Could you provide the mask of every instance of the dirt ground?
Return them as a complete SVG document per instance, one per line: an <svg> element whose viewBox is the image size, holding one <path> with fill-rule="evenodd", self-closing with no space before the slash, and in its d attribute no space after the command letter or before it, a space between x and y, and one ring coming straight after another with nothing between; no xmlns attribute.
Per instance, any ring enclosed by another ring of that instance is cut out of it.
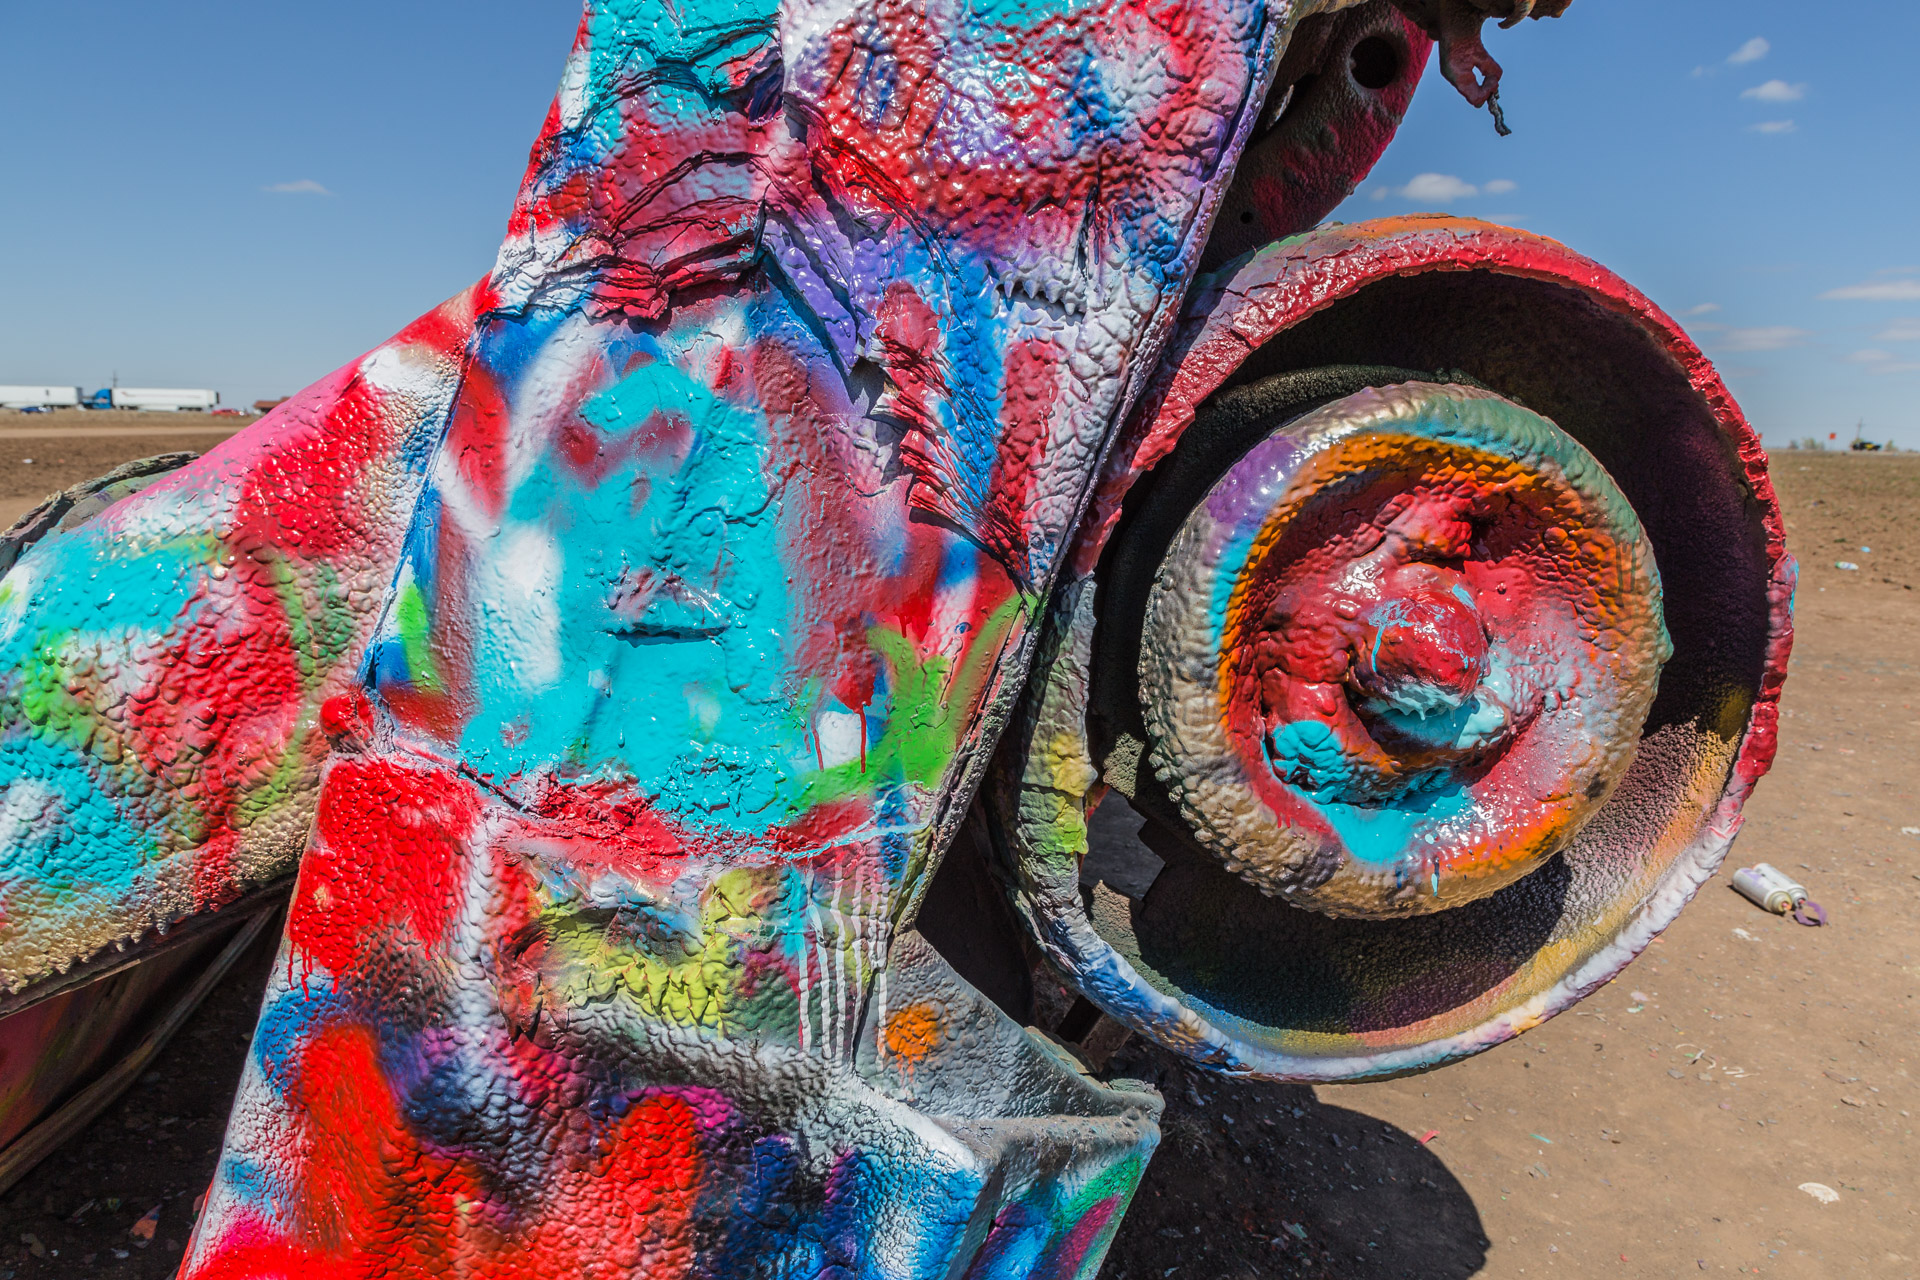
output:
<svg viewBox="0 0 1920 1280"><path fill-rule="evenodd" d="M4 529L46 497L76 483L98 477L124 461L171 452L203 452L254 420L252 416L232 417L193 413L143 413L120 410L68 410L37 414L0 410L0 529Z"/></svg>
<svg viewBox="0 0 1920 1280"><path fill-rule="evenodd" d="M1165 1138L1102 1275L1108 1280L1160 1277L1672 1277L1700 1272L1830 1278L1920 1276L1920 1159L1911 1112L1920 1108L1920 949L1913 923L1920 910L1920 642L1920 456L1779 452L1772 464L1802 575L1778 762L1757 791L1727 865L1664 935L1612 985L1522 1039L1430 1075L1378 1084L1309 1088L1226 1083L1187 1072L1165 1054L1136 1050L1115 1069L1160 1080L1169 1102ZM1830 914L1832 927L1812 930L1760 912L1729 889L1731 870L1762 860L1798 877ZM1840 1196L1826 1205L1797 1188L1811 1181Z"/></svg>
<svg viewBox="0 0 1920 1280"><path fill-rule="evenodd" d="M209 1184L278 938L267 937L229 974L136 1085L82 1133L44 1161L0 1199L0 1279L163 1280L177 1270L195 1214L195 1203ZM156 1207L159 1215L149 1240L134 1235L134 1225Z"/></svg>
<svg viewBox="0 0 1920 1280"><path fill-rule="evenodd" d="M1239 1083L1204 1076L1136 1040L1114 1058L1113 1073L1155 1080L1168 1098L1163 1142L1102 1274L1104 1280L1233 1278L1675 1277L1703 1272L1809 1278L1920 1277L1914 1071L1920 1068L1920 950L1912 923L1920 907L1920 684L1920 457L1781 452L1773 462L1802 576L1779 762L1756 796L1727 867L1661 939L1608 989L1520 1040L1429 1076L1378 1084L1313 1088ZM265 955L224 984L139 1088L0 1201L0 1279L165 1277L177 1263L196 1198L206 1185L265 972ZM208 448L209 435L36 443L28 454L0 418L0 458L36 457L30 481L16 459L0 467L0 498L43 483L42 493L165 448ZM1820 931L1762 914L1727 888L1732 868L1765 860L1799 877L1832 916ZM140 1248L129 1228L155 1204L162 1210L152 1245ZM1812 1181L1839 1195L1827 1204L1797 1188Z"/></svg>

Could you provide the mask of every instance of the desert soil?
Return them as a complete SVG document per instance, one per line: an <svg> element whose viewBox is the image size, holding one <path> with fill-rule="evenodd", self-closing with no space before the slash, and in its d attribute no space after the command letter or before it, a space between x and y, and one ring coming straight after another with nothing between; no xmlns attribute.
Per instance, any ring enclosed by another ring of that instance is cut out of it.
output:
<svg viewBox="0 0 1920 1280"><path fill-rule="evenodd" d="M1920 944L1920 798L1914 790L1920 743L1920 457L1780 452L1772 463L1803 574L1779 759L1754 799L1727 866L1649 952L1586 1003L1515 1042L1427 1076L1377 1084L1308 1088L1205 1077L1137 1039L1114 1057L1112 1072L1156 1081L1168 1099L1163 1141L1102 1273L1103 1280L1236 1278L1672 1277L1705 1273L1825 1278L1920 1277L1919 1161L1911 1112L1920 1108ZM0 1201L0 1277L165 1277L176 1266L197 1197L207 1184L268 961L263 953L219 990L141 1085ZM0 431L0 496L57 489L128 459L217 439L155 436L142 418L138 438L25 442ZM1728 889L1732 868L1766 860L1800 878L1830 913L1831 926L1812 930L1760 912ZM152 1243L142 1246L129 1231L156 1204L161 1212ZM1819 1182L1839 1196L1827 1204L1798 1188Z"/></svg>
<svg viewBox="0 0 1920 1280"><path fill-rule="evenodd" d="M6 528L45 498L72 485L104 474L122 462L172 452L202 453L254 420L251 416L233 417L194 413L67 410L34 415L0 410L0 529Z"/></svg>

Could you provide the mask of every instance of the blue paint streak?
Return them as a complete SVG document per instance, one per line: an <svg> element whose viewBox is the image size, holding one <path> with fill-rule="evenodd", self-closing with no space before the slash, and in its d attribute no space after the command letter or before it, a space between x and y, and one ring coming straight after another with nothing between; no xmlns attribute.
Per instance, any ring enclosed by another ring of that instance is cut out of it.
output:
<svg viewBox="0 0 1920 1280"><path fill-rule="evenodd" d="M1457 785L1433 792L1414 792L1383 806L1363 806L1316 798L1314 802L1357 862L1384 868L1412 855L1416 839L1435 824L1470 813L1474 806L1473 796L1466 787Z"/></svg>

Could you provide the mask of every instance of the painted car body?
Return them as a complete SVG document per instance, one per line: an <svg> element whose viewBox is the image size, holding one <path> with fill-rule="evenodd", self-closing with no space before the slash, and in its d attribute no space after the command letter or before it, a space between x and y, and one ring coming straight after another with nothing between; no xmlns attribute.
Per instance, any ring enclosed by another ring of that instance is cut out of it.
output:
<svg viewBox="0 0 1920 1280"><path fill-rule="evenodd" d="M1322 217L1385 145L1412 81L1305 196L1274 183L1286 159L1235 176L1294 31L1327 6L1227 0L662 6L649 0L591 0L489 277L202 458L25 552L0 584L4 813L0 978L20 1000L64 973L298 870L285 937L186 1275L1088 1276L1096 1269L1157 1138L1152 1091L1092 1075L1071 1051L982 998L914 927L920 902L988 767L1115 438L1152 383L1221 209L1271 239ZM1374 5L1411 52L1428 47L1405 19Z"/></svg>

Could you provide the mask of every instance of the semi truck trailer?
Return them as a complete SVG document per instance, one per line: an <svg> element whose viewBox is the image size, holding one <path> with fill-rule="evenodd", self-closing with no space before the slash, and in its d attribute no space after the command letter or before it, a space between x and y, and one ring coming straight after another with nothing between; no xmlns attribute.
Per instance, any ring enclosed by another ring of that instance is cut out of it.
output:
<svg viewBox="0 0 1920 1280"><path fill-rule="evenodd" d="M24 409L76 407L81 403L81 390L76 386L0 385L0 407L11 409Z"/></svg>
<svg viewBox="0 0 1920 1280"><path fill-rule="evenodd" d="M207 411L220 403L217 391L201 389L149 388L131 388L121 387L110 390L110 404L112 408L148 411Z"/></svg>

